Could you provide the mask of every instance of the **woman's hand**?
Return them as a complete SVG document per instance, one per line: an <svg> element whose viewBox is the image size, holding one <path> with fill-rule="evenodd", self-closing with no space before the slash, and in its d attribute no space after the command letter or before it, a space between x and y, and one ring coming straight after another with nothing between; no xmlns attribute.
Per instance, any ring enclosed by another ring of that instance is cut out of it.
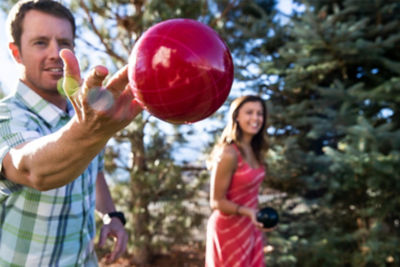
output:
<svg viewBox="0 0 400 267"><path fill-rule="evenodd" d="M258 228L261 229L263 226L263 224L257 221L256 216L257 210L255 209L249 208L244 206L240 206L240 209L238 211L240 215L249 217L254 225Z"/></svg>

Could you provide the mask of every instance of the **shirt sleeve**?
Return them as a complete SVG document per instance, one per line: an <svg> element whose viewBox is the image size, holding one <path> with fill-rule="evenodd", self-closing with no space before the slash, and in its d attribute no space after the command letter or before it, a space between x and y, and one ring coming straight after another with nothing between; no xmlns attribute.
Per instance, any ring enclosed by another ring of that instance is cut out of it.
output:
<svg viewBox="0 0 400 267"><path fill-rule="evenodd" d="M21 109L14 105L10 105L5 103L1 103L0 106L0 173L0 202L13 192L20 190L22 186L13 182L8 180L3 174L2 169L2 161L9 151L14 147L20 144L40 137L39 131L37 130L38 126L35 122L36 120L32 117L28 111Z"/></svg>

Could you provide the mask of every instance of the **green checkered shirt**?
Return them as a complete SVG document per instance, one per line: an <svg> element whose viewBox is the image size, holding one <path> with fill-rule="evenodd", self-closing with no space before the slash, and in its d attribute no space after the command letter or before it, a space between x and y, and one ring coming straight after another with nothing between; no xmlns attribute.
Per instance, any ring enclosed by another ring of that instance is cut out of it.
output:
<svg viewBox="0 0 400 267"><path fill-rule="evenodd" d="M98 172L103 169L103 158L100 154L90 164L83 174L68 185L55 189L41 192L31 188L13 183L4 177L0 177L0 266L97 266L97 261L93 246L93 240L95 236L95 222L94 218L95 200L95 183ZM20 82L14 92L0 102L0 162L9 150L19 144L54 132L67 123L73 114L73 110L68 102L70 115L43 99L25 85Z"/></svg>

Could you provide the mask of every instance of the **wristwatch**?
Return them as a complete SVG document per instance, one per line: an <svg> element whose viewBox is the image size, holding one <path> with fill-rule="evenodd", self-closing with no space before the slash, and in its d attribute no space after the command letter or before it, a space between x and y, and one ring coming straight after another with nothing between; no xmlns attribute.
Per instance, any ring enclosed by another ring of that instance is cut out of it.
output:
<svg viewBox="0 0 400 267"><path fill-rule="evenodd" d="M119 219L124 226L126 224L126 220L124 214L122 212L114 211L116 212L111 212L104 215L103 218L103 223L105 224L109 224L111 221L112 217L115 217Z"/></svg>

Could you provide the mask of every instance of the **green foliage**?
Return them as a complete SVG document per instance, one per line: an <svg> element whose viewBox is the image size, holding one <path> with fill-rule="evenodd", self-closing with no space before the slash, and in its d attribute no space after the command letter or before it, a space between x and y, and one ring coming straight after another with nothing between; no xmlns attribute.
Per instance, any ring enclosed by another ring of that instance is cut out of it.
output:
<svg viewBox="0 0 400 267"><path fill-rule="evenodd" d="M269 153L270 173L270 185L287 193L287 199L282 199L284 226L272 241L276 244L279 252L278 260L272 256L268 259L278 267L281 259L286 257L283 252L293 256L293 266L396 266L399 261L400 226L399 169L399 104L398 91L400 54L397 48L400 43L397 27L400 23L399 4L395 2L363 1L304 1L308 9L302 14L296 14L291 23L289 41L279 51L280 56L270 65L265 64L265 72L279 75L270 104L271 124L275 127L271 140L272 149ZM290 223L297 206L286 206L296 196L307 207L302 215Z"/></svg>
<svg viewBox="0 0 400 267"><path fill-rule="evenodd" d="M277 1L267 0L259 1L217 1L219 7L223 10L227 10L225 21L216 21L214 22L221 35L227 41L232 53L235 66L235 77L237 82L236 86L239 92L233 92L229 97L234 98L241 94L251 93L263 95L264 94L269 95L271 92L268 87L271 83L271 77L266 76L264 71L259 67L266 64L270 64L277 55L276 53L278 49L283 43L286 37L285 27L276 22L274 18L277 13L275 6Z"/></svg>
<svg viewBox="0 0 400 267"><path fill-rule="evenodd" d="M115 155L122 153L114 151L135 139L139 140L141 138L127 138L123 132L116 136L115 140L121 144L117 146L108 146L106 156L115 164L110 164L108 170L117 177L122 173L129 171L130 181L117 181L113 189L113 194L119 208L126 211L129 217L128 229L132 238L130 245L133 251L138 248L148 248L150 254L165 252L174 244L189 244L193 242L192 231L200 226L204 218L200 208L198 191L203 186L206 177L174 163L171 153L171 146L165 133L158 131L148 133L149 142L145 144L145 155L143 168L134 165L130 166L121 165ZM129 126L125 131L130 131Z"/></svg>

